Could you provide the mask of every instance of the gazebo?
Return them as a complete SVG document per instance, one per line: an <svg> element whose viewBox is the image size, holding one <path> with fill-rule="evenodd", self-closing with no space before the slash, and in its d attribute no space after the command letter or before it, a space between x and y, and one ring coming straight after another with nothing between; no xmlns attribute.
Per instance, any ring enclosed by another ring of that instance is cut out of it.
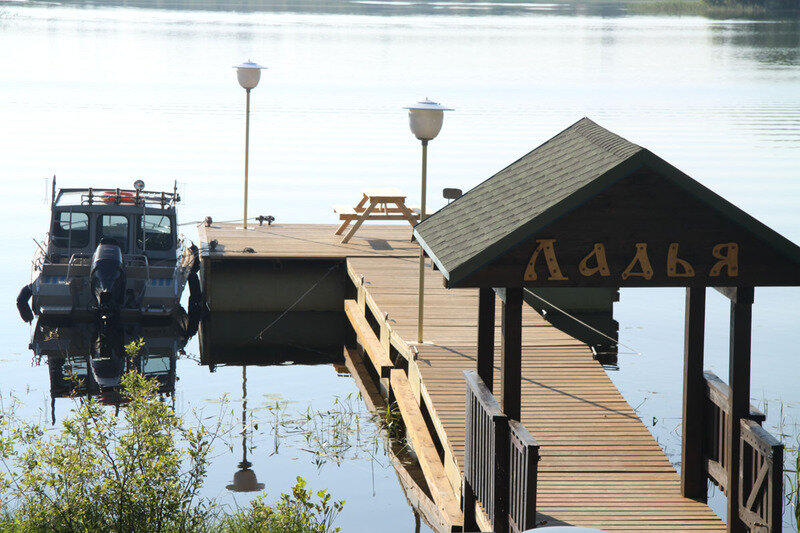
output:
<svg viewBox="0 0 800 533"><path fill-rule="evenodd" d="M533 288L620 287L686 287L681 491L685 497L705 501L708 477L728 494L728 531L746 531L758 524L768 524L770 531L780 531L782 487L782 447L759 426L763 417L750 409L751 313L755 286L800 286L800 248L645 148L631 143L585 117L414 227L414 237L441 272L447 288L479 288L477 373L491 392L494 339L495 293L502 297L501 407L509 419L520 420L521 320L524 290ZM703 372L705 299L707 287L715 288L731 300L730 328L729 387Z"/></svg>

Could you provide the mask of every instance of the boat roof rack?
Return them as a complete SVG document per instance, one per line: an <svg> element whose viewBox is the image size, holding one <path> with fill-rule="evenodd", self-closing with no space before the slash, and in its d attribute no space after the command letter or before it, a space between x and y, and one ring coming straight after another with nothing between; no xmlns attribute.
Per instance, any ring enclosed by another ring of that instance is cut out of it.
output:
<svg viewBox="0 0 800 533"><path fill-rule="evenodd" d="M163 209L174 208L175 204L180 201L180 196L175 189L173 192L164 192L114 188L70 188L60 189L54 200L53 205L107 205L148 206L159 207Z"/></svg>

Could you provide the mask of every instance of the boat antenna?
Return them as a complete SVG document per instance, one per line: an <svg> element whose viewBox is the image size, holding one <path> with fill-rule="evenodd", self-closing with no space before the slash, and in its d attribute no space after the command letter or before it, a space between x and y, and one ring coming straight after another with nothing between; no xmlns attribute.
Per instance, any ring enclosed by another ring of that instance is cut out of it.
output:
<svg viewBox="0 0 800 533"><path fill-rule="evenodd" d="M51 204L52 205L54 205L56 200L56 195L55 197L56 189L56 176L54 173L52 180Z"/></svg>

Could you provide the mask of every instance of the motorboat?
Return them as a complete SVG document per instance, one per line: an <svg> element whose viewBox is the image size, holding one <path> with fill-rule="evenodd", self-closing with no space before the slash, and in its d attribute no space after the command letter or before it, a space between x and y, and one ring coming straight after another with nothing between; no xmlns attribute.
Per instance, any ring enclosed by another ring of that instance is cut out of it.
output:
<svg viewBox="0 0 800 533"><path fill-rule="evenodd" d="M53 177L50 230L43 241L37 243L37 251L32 264L31 282L22 289L16 303L23 319L30 322L35 314L45 317L91 318L128 320L151 316L167 317L176 312L187 279L194 278L190 286L200 292L197 277L199 262L197 247L178 233L176 206L180 199L176 185L171 192L146 191L141 180L135 181L133 189L79 188L56 189Z"/></svg>
<svg viewBox="0 0 800 533"><path fill-rule="evenodd" d="M49 371L52 418L55 423L55 402L57 398L92 397L105 404L120 405L126 402L122 385L124 373L136 371L149 378L157 384L159 394L174 397L177 360L188 340L197 330L197 316L191 316L180 307L170 319L146 319L129 322L115 321L104 324L94 321L39 317L35 325L29 347L33 353L35 365L47 365ZM137 353L129 353L126 348L134 341L142 344Z"/></svg>

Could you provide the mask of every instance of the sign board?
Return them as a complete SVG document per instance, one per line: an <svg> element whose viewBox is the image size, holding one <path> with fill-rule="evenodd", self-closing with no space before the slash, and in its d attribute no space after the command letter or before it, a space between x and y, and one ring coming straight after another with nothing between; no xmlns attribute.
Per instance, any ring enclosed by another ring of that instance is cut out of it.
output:
<svg viewBox="0 0 800 533"><path fill-rule="evenodd" d="M586 202L541 228L487 265L458 282L458 286L533 287L637 287L800 285L800 267L777 247L754 233L750 219L737 219L692 195L672 181L662 178L654 171L644 168L615 183Z"/></svg>

